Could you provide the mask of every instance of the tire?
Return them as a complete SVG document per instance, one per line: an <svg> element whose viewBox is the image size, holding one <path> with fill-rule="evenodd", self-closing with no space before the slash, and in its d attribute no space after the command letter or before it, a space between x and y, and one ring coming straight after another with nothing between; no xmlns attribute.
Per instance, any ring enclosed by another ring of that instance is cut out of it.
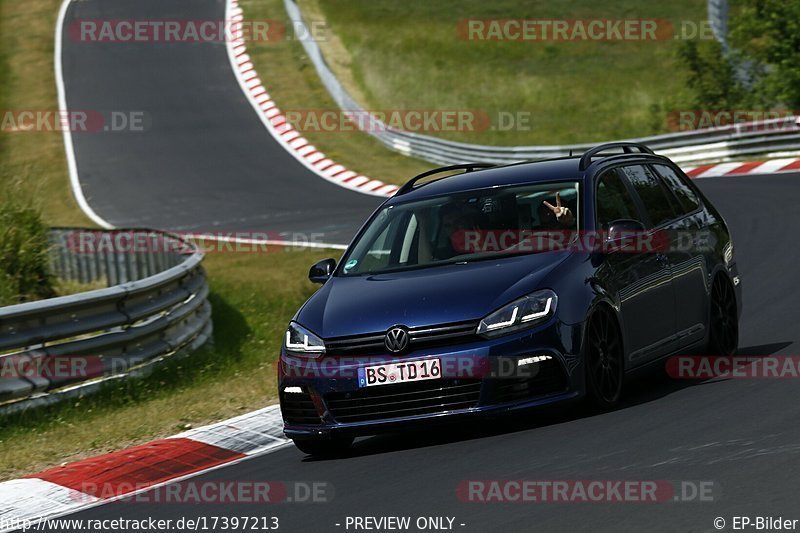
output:
<svg viewBox="0 0 800 533"><path fill-rule="evenodd" d="M328 440L293 440L294 445L301 451L308 455L322 457L330 457L342 454L350 447L355 438L350 438L336 438Z"/></svg>
<svg viewBox="0 0 800 533"><path fill-rule="evenodd" d="M592 313L587 328L585 358L587 399L594 407L601 410L609 410L617 405L622 395L624 376L624 359L621 336L616 320L610 309L605 306L600 306Z"/></svg>
<svg viewBox="0 0 800 533"><path fill-rule="evenodd" d="M718 356L731 356L737 351L739 334L738 321L738 312L735 294L732 285L724 275L717 275L713 282L710 303L709 338L707 349L709 355Z"/></svg>

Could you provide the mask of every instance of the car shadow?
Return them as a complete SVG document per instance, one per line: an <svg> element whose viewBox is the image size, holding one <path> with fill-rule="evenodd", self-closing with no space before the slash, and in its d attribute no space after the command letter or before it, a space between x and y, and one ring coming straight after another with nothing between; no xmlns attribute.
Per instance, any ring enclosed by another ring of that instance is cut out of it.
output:
<svg viewBox="0 0 800 533"><path fill-rule="evenodd" d="M305 457L304 462L340 460L412 449L444 445L457 442L484 438L530 430L605 414L590 407L583 401L565 405L547 406L531 410L536 416L522 416L504 415L480 418L481 424L443 424L434 428L416 429L359 439L345 452L334 457ZM618 411L658 400L689 387L708 386L728 380L721 378L690 380L686 379L674 379L667 374L662 363L638 373L635 380L626 383L626 392L620 404L614 411ZM770 344L754 345L739 349L736 355L756 358L769 356L792 344L792 342L779 342Z"/></svg>
<svg viewBox="0 0 800 533"><path fill-rule="evenodd" d="M728 378L693 379L683 379L672 377L665 371L665 364L660 364L637 375L637 379L626 384L626 393L618 409L639 405L660 399L675 392L691 387L708 385L728 381ZM736 355L740 357L749 357L754 358L770 356L793 344L792 340L782 342L748 346L738 350Z"/></svg>

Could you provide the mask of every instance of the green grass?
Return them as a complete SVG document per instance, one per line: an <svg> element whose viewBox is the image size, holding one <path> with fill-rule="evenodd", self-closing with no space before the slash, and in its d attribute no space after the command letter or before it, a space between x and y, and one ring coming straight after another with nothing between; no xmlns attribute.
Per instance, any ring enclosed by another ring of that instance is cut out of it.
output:
<svg viewBox="0 0 800 533"><path fill-rule="evenodd" d="M229 417L273 403L277 397L275 364L284 328L295 311L316 288L304 277L310 265L323 257L338 257L339 252L322 250L286 250L269 253L219 253L208 255L204 263L209 277L214 326L213 344L189 357L170 361L148 378L116 385L92 397L15 417L0 419L0 479L18 477L66 462L123 448ZM60 0L0 0L0 109L57 109L56 93L53 75L53 33ZM48 225L91 225L74 202L69 185L62 139L59 133L0 133L0 202L6 203L12 184L19 182L18 195L36 205ZM289 49L284 49L280 60L284 66L292 63ZM65 283L57 287L60 292L70 292L77 287Z"/></svg>
<svg viewBox="0 0 800 533"><path fill-rule="evenodd" d="M706 19L704 0L679 0L657 3L635 0L553 2L537 0L522 3L516 0L413 1L378 0L300 0L306 19L325 22L330 30L320 44L335 72L367 109L449 109L486 110L491 118L502 112L529 112L531 126L508 131L446 132L440 136L461 141L496 145L555 144L597 141L658 133L666 130L666 113L671 109L687 109L692 99L684 84L686 73L675 57L678 41L670 39L656 42L514 42L470 41L459 38L456 29L459 20L471 18L486 19L669 19L678 28L683 20L698 22Z"/></svg>
<svg viewBox="0 0 800 533"><path fill-rule="evenodd" d="M248 50L263 83L268 92L281 110L334 110L339 109L323 85L300 43L294 40L282 40L274 43L254 42L248 43ZM400 184L420 173L433 168L432 164L392 152L371 137L360 132L303 132L304 136L314 145L335 161L362 174L391 183ZM282 0L241 0L240 4L248 20L277 20L290 27Z"/></svg>
<svg viewBox="0 0 800 533"><path fill-rule="evenodd" d="M53 73L54 31L60 0L29 0L24 2L0 0L0 110L57 110L57 99ZM46 223L50 225L87 225L89 221L78 208L69 189L62 136L56 132L23 132L11 133L0 130L0 201L4 201L13 183L19 183L20 193L30 200L39 208Z"/></svg>

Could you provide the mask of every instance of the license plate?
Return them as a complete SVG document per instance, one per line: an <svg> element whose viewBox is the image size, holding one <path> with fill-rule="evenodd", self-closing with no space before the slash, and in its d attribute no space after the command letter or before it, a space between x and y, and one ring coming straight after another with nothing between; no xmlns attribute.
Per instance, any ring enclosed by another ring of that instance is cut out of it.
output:
<svg viewBox="0 0 800 533"><path fill-rule="evenodd" d="M441 379L441 364L440 359L428 359L422 360L394 363L358 368L358 384L360 388L366 387L435 379Z"/></svg>

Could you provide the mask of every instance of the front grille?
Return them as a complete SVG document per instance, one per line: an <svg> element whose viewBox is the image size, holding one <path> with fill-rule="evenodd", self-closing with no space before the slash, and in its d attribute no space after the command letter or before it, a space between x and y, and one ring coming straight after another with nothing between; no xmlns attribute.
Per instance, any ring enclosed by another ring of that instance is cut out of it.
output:
<svg viewBox="0 0 800 533"><path fill-rule="evenodd" d="M475 333L477 326L477 322L471 321L432 326L409 328L410 346L409 350L414 350L458 343L468 342L477 339ZM348 336L325 339L326 351L327 355L342 356L350 356L385 353L387 351L384 345L385 332Z"/></svg>
<svg viewBox="0 0 800 533"><path fill-rule="evenodd" d="M337 392L326 394L325 399L331 413L337 422L357 422L429 414L475 407L480 399L481 381L469 380L445 379L369 387L350 392Z"/></svg>
<svg viewBox="0 0 800 533"><path fill-rule="evenodd" d="M492 380L492 387L490 397L492 403L496 404L524 400L548 395L563 392L568 388L568 380L561 364L551 359L537 364L539 369L534 377L500 378Z"/></svg>
<svg viewBox="0 0 800 533"><path fill-rule="evenodd" d="M321 420L319 416L309 393L305 391L301 393L287 393L281 392L280 397L280 403L283 419L288 424L311 424L315 425L320 424Z"/></svg>

